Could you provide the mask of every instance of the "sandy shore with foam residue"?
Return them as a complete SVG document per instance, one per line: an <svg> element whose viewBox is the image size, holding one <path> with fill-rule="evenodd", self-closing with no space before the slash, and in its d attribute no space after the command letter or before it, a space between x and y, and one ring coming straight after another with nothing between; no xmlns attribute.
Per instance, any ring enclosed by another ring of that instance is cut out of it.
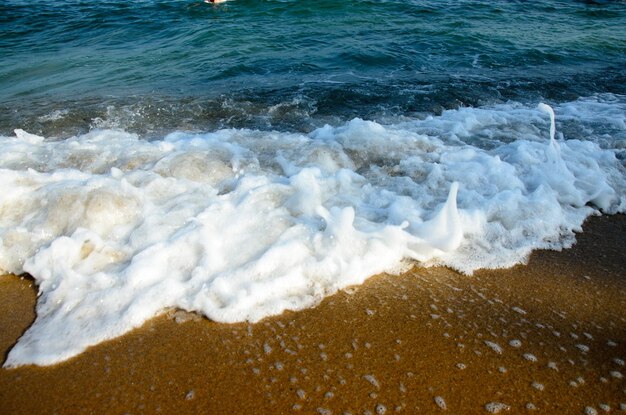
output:
<svg viewBox="0 0 626 415"><path fill-rule="evenodd" d="M360 286L327 298L316 308L269 318L257 324L217 324L187 313L173 312L154 319L127 335L94 347L78 357L51 367L25 367L0 370L0 414L131 413L279 414L286 413L318 414L464 413L535 413L582 414L626 411L626 252L626 215L590 219L574 248L561 252L544 251L534 253L529 264L507 270L481 271L470 277L442 268L416 269L399 276L377 276ZM36 292L29 278L0 277L0 346L5 354L34 318Z"/></svg>

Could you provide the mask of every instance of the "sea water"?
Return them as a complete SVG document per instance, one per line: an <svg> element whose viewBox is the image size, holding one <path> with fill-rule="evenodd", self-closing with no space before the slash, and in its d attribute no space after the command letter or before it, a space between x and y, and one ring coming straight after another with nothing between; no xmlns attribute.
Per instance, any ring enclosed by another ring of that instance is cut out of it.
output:
<svg viewBox="0 0 626 415"><path fill-rule="evenodd" d="M171 307L197 312L219 322L257 321L268 316L316 305L323 297L382 272L399 272L414 264L448 266L470 275L477 268L502 268L525 262L532 250L569 248L587 216L626 212L626 7L623 2L523 1L231 1L212 6L195 0L99 1L64 0L35 5L21 0L4 0L0 6L0 270L8 273L33 275L39 291L36 320L10 352L4 365L51 364L73 357L91 345L119 336Z"/></svg>

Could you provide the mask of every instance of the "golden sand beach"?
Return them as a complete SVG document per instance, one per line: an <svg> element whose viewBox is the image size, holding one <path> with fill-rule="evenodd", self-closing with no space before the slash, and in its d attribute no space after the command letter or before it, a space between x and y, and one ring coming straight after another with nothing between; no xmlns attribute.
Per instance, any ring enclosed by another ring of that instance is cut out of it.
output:
<svg viewBox="0 0 626 415"><path fill-rule="evenodd" d="M185 312L170 311L127 335L90 348L78 357L51 367L24 367L0 370L0 414L301 414L393 414L445 413L464 414L508 413L586 414L626 412L626 225L626 215L590 218L575 247L561 252L535 251L528 264L504 270L480 271L469 277L444 268L416 268L400 276L378 275L361 285L327 298L315 308L268 318L256 324L218 324ZM36 288L30 278L0 276L0 345L5 355L34 318Z"/></svg>

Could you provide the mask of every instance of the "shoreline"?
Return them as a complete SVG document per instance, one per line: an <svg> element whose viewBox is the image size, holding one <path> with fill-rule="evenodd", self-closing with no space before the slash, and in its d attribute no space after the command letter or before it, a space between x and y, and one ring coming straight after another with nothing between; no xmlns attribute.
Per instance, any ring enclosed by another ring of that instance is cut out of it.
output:
<svg viewBox="0 0 626 415"><path fill-rule="evenodd" d="M431 413L446 410L452 413L478 414L498 410L513 413L584 413L587 406L601 413L607 404L611 411L626 411L626 254L626 215L589 217L574 247L563 251L535 251L528 264L502 270L481 270L469 277L444 268L415 268L399 276L380 275L371 278L362 285L334 294L312 309L285 313L256 323L218 324L188 313L172 312L155 318L126 335L95 346L75 358L50 367L27 366L14 369L0 369L0 413L272 413ZM8 275L0 278L0 342L4 356L34 318L35 291L31 280Z"/></svg>

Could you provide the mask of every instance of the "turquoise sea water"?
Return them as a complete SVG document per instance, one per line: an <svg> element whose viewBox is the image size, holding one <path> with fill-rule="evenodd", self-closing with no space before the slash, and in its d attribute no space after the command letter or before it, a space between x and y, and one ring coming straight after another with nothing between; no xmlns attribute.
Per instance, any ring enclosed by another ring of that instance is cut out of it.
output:
<svg viewBox="0 0 626 415"><path fill-rule="evenodd" d="M385 117L412 116L466 106L482 106L511 101L534 104L541 99L554 104L605 93L626 95L626 3L620 1L448 1L384 0L378 1L234 0L214 6L195 0L63 0L48 2L5 0L0 3L0 133L7 134L20 127L34 133L64 137L96 127L113 127L155 136L177 129L207 131L223 126L308 131L325 123L338 124L355 117L384 121Z"/></svg>

